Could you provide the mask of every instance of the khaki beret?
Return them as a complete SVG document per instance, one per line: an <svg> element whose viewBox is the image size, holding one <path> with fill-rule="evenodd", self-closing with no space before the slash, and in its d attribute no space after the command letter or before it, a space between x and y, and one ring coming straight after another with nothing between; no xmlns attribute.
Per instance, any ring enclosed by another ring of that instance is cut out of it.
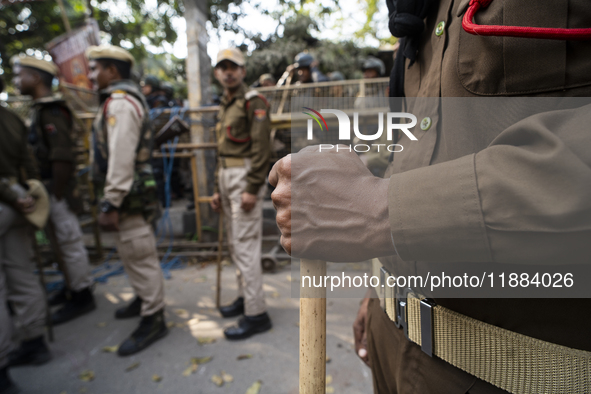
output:
<svg viewBox="0 0 591 394"><path fill-rule="evenodd" d="M28 56L20 56L16 55L11 58L11 63L13 66L16 65L33 68L46 72L55 77L58 73L59 69L57 65L51 61L41 60L34 57Z"/></svg>
<svg viewBox="0 0 591 394"><path fill-rule="evenodd" d="M126 50L121 47L105 44L98 46L93 46L89 47L86 51L86 56L89 60L104 59L112 59L127 62L133 65L135 60L131 54Z"/></svg>
<svg viewBox="0 0 591 394"><path fill-rule="evenodd" d="M228 60L233 62L239 66L245 66L245 60L243 54L236 48L229 48L219 51L217 57L216 66L224 60Z"/></svg>

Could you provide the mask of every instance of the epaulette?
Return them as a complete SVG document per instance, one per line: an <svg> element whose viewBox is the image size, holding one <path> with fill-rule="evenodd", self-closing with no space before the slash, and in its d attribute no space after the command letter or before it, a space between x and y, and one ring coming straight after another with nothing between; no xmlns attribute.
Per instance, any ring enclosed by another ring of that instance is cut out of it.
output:
<svg viewBox="0 0 591 394"><path fill-rule="evenodd" d="M248 100L249 100L259 95L259 92L256 90L251 90L245 93L245 99Z"/></svg>
<svg viewBox="0 0 591 394"><path fill-rule="evenodd" d="M113 90L115 91L111 92L111 97L114 98L123 98L127 96L127 92L122 90Z"/></svg>
<svg viewBox="0 0 591 394"><path fill-rule="evenodd" d="M256 90L251 90L245 93L245 98L247 102L246 107L248 110L248 105L250 100L256 97L258 97L263 100L266 106L269 107L269 104L266 98Z"/></svg>

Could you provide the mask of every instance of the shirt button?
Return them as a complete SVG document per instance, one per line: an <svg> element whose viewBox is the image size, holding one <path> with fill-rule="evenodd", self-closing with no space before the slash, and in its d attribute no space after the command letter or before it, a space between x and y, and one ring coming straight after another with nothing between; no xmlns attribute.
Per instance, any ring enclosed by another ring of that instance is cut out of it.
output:
<svg viewBox="0 0 591 394"><path fill-rule="evenodd" d="M440 21L442 22L439 22L435 30L435 32L436 36L440 36L443 34L445 26L445 22L444 21Z"/></svg>
<svg viewBox="0 0 591 394"><path fill-rule="evenodd" d="M420 128L424 131L426 131L431 127L432 121L430 117L426 117L424 118L423 118L420 124Z"/></svg>

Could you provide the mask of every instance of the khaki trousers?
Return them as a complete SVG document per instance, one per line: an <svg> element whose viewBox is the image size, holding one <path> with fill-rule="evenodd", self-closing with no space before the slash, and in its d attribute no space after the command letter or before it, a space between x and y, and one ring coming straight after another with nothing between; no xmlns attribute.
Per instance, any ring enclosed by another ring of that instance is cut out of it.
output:
<svg viewBox="0 0 591 394"><path fill-rule="evenodd" d="M93 284L88 256L82 237L82 232L77 217L69 208L65 199L58 201L53 195L51 196L50 219L54 227L56 237L68 275L70 290L79 291L89 287Z"/></svg>
<svg viewBox="0 0 591 394"><path fill-rule="evenodd" d="M262 284L261 252L262 244L262 202L266 189L266 185L259 190L255 207L250 212L246 212L241 209L241 195L247 185L246 177L249 167L234 167L230 168L221 168L219 172L219 184L222 206L225 216L225 226L231 259L237 266L237 276L239 295L245 298L245 315L254 316L265 312L266 308Z"/></svg>
<svg viewBox="0 0 591 394"><path fill-rule="evenodd" d="M130 283L135 292L142 300L141 316L149 316L164 308L164 280L157 253L155 237L152 228L146 221L142 215L125 216L120 222L118 235L116 242L118 251Z"/></svg>
<svg viewBox="0 0 591 394"><path fill-rule="evenodd" d="M6 365L11 343L12 320L8 312L6 300L11 302L18 321L23 339L30 339L43 335L45 323L45 300L44 293L38 278L34 273L35 267L33 260L32 240L30 236L31 228L27 221L10 206L0 203L0 368Z"/></svg>

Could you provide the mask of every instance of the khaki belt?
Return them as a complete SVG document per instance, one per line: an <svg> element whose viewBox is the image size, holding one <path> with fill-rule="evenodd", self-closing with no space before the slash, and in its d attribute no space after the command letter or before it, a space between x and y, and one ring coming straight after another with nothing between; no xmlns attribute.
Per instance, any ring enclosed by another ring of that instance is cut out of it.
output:
<svg viewBox="0 0 591 394"><path fill-rule="evenodd" d="M591 352L561 346L506 330L484 322L476 320L435 304L429 300L419 296L410 289L402 290L386 286L384 294L384 309L390 319L395 322L396 326L403 329L406 336L409 340L421 346L422 350L430 356L434 355L474 376L509 392L517 394L542 393L591 393ZM380 272L382 284L391 275L382 267Z"/></svg>
<svg viewBox="0 0 591 394"><path fill-rule="evenodd" d="M244 167L246 162L244 158L230 157L219 157L222 168L223 168Z"/></svg>

